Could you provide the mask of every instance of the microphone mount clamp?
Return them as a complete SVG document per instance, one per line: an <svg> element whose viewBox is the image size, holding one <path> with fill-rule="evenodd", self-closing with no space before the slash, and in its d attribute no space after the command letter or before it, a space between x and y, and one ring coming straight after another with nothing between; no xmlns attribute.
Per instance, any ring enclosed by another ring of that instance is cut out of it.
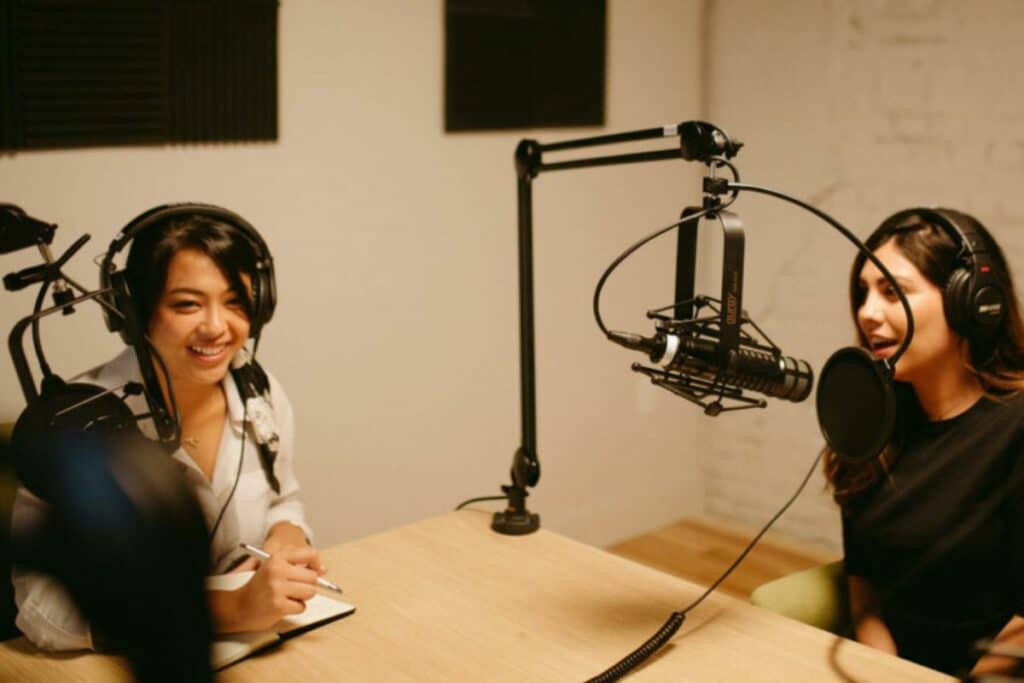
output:
<svg viewBox="0 0 1024 683"><path fill-rule="evenodd" d="M714 417L724 412L754 408L764 408L768 405L764 399L745 395L742 389L728 385L720 373L709 379L666 368L649 367L641 363L632 363L631 369L648 377L653 384L669 391L701 407L706 415ZM694 313L692 319L682 320L664 314L680 305L675 304L648 311L647 317L655 321L655 327L659 334L672 334L680 337L721 339L721 299L699 295L681 303L684 307L694 306ZM782 351L748 315L744 309L739 318L738 345L779 358ZM724 358L726 368L730 363L731 357ZM710 315L701 315L704 309L710 311ZM747 330L752 327L756 335ZM726 354L736 353L734 349Z"/></svg>

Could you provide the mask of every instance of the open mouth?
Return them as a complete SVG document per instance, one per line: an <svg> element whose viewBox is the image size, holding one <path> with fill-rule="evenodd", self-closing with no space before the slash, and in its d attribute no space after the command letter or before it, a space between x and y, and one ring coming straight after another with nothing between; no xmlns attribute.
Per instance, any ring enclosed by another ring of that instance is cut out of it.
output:
<svg viewBox="0 0 1024 683"><path fill-rule="evenodd" d="M191 356L203 362L217 362L221 360L226 353L228 346L225 344L210 346L188 346L188 350Z"/></svg>
<svg viewBox="0 0 1024 683"><path fill-rule="evenodd" d="M882 338L874 338L870 340L870 347L872 352L876 354L881 354L891 350L895 350L899 343L898 340Z"/></svg>

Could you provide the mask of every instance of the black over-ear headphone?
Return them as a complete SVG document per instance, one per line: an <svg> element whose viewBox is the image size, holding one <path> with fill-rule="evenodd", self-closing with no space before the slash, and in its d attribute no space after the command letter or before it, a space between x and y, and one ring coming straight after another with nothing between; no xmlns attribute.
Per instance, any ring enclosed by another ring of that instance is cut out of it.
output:
<svg viewBox="0 0 1024 683"><path fill-rule="evenodd" d="M993 246L981 231L979 223L970 216L954 210L942 208L914 208L898 212L883 222L883 226L894 226L915 215L946 232L958 247L957 263L945 286L943 294L944 309L948 324L959 335L969 340L990 339L999 332L1005 317L1006 295L998 276L998 268L991 256Z"/></svg>
<svg viewBox="0 0 1024 683"><path fill-rule="evenodd" d="M119 333L126 344L134 345L141 341L135 339L132 331L123 322L128 319L137 320L137 315L125 315L124 306L133 305L132 294L128 288L124 269L116 270L113 261L116 255L138 235L148 228L176 217L199 216L221 221L235 229L250 243L256 255L256 271L253 275L252 288L252 303L250 321L250 336L257 339L263 327L271 320L276 304L276 288L272 256L267 246L255 228L240 216L226 209L213 205L197 203L175 203L156 207L145 212L130 222L115 236L102 262L100 270L100 284L102 289L112 289L115 294L108 299L121 315L105 309L104 314L107 327L110 331ZM143 330L147 321L138 321Z"/></svg>

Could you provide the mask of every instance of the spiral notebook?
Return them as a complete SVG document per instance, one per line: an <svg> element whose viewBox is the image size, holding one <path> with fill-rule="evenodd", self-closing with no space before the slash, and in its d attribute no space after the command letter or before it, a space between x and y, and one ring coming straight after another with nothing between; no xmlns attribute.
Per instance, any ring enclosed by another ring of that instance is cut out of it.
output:
<svg viewBox="0 0 1024 683"><path fill-rule="evenodd" d="M305 611L300 614L285 617L269 630L220 635L211 643L211 665L214 670L222 669L249 656L258 651L272 646L282 641L341 618L355 612L355 606L318 593L311 600L307 601ZM235 590L246 584L255 572L248 571L206 577L206 589L219 590Z"/></svg>

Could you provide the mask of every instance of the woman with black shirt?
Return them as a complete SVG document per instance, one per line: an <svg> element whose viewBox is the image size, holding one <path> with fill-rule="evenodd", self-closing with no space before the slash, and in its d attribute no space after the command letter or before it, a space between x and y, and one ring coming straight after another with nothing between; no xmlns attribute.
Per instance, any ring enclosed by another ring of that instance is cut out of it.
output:
<svg viewBox="0 0 1024 683"><path fill-rule="evenodd" d="M974 218L954 211L921 209L900 212L884 222L865 242L902 287L914 315L913 341L895 366L897 418L893 437L878 458L860 465L844 462L830 452L826 454L826 477L842 510L845 562L854 632L858 641L951 674L984 673L1012 668L1014 660L972 652L976 640L996 637L1000 642L1024 644L1024 518L1024 393L1024 327L1005 257L989 233ZM878 358L890 357L904 338L907 319L899 299L882 273L861 255L854 261L850 286L851 304L860 343ZM982 277L1003 294L1001 307L989 296L967 301L989 319L983 326L965 316L958 297L971 290L967 277Z"/></svg>

